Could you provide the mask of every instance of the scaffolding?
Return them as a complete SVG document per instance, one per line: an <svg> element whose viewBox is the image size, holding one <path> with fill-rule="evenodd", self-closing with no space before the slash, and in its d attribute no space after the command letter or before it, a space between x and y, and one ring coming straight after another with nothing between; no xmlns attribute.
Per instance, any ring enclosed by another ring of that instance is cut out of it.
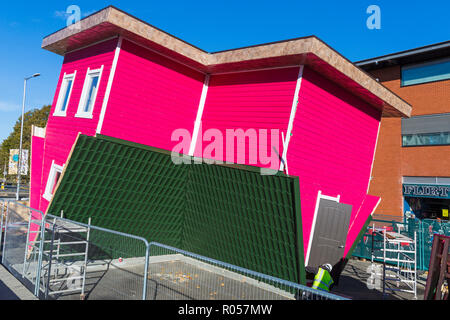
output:
<svg viewBox="0 0 450 320"><path fill-rule="evenodd" d="M416 252L417 236L414 231L414 239L410 238L397 232L387 231L386 228L376 228L373 224L372 233L372 249L371 260L373 267L375 260L381 261L383 265L382 271L373 268L375 277L380 277L382 281L383 296L386 296L387 291L397 291L410 293L414 294L414 298L417 299L417 250ZM375 235L380 235L382 238L382 247L379 249L374 249Z"/></svg>
<svg viewBox="0 0 450 320"><path fill-rule="evenodd" d="M35 294L43 293L46 300L50 296L54 296L58 294L75 293L79 292L81 299L85 299L86 269L88 258L90 229L91 220L90 217L87 227L82 226L54 218L52 222L47 222L42 226L42 220L33 219L30 215L26 243L26 247L23 268L23 276L36 284ZM33 231L31 227L34 224L41 227Z"/></svg>

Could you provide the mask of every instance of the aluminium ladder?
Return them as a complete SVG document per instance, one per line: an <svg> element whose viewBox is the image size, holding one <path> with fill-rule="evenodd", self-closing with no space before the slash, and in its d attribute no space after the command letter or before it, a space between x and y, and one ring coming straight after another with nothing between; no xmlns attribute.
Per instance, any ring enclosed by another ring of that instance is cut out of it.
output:
<svg viewBox="0 0 450 320"><path fill-rule="evenodd" d="M383 247L377 250L373 248L372 242L372 250L371 261L373 265L375 259L383 262L383 268L381 273L375 275L381 277L383 284L383 296L385 296L387 291L394 291L405 292L414 294L414 298L417 299L417 235L414 231L414 239L410 238L397 232L387 231L386 228L376 228L373 225L373 235L378 234L382 236ZM395 287L391 285L393 281Z"/></svg>
<svg viewBox="0 0 450 320"><path fill-rule="evenodd" d="M80 298L84 300L85 294L86 270L89 244L90 228L71 223L64 221L60 221L54 218L52 222L46 222L44 228L46 233L50 232L52 239L45 240L45 234L38 231L31 230L31 225L34 224L42 225L42 220L34 220L30 215L23 269L23 275L36 284L35 294L38 295L40 290L43 290L45 299L51 295L80 292ZM66 253L68 247L75 246L81 246L85 246L83 251ZM73 233L79 238L74 241L66 241L64 235L69 238ZM35 266L34 274L28 271L31 265ZM43 239L38 239L39 234L44 235ZM51 289L58 285L60 287L56 290ZM80 234L85 234L85 237L81 237ZM89 218L88 226L92 220ZM32 239L33 234L37 235ZM69 260L78 257L74 260Z"/></svg>

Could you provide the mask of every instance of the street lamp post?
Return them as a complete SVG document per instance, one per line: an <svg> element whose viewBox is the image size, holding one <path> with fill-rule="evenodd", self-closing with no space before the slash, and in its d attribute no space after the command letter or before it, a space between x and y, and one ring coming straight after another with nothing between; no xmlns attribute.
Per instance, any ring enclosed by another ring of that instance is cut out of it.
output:
<svg viewBox="0 0 450 320"><path fill-rule="evenodd" d="M40 76L39 72L32 75L32 76L24 78L24 84L23 101L22 106L21 127L20 139L19 154L18 164L17 183L17 187L16 200L19 200L20 183L20 179L22 166L22 146L23 134L24 114L25 105L26 93L26 88L27 80Z"/></svg>

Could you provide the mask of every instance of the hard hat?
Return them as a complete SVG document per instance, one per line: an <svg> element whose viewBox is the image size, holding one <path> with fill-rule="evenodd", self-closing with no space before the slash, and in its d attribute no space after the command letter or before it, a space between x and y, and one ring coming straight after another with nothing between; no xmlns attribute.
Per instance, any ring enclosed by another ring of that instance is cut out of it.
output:
<svg viewBox="0 0 450 320"><path fill-rule="evenodd" d="M323 264L321 267L325 269L329 272L333 271L332 270L332 268L331 264L327 263L328 264Z"/></svg>

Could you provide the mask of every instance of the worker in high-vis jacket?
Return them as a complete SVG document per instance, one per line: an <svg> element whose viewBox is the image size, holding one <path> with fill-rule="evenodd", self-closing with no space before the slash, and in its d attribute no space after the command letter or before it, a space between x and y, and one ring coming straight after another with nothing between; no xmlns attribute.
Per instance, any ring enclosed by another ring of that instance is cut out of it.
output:
<svg viewBox="0 0 450 320"><path fill-rule="evenodd" d="M315 289L328 292L330 291L330 287L332 286L334 282L331 276L332 266L329 264L325 264L321 266L320 266L314 278L312 288Z"/></svg>

